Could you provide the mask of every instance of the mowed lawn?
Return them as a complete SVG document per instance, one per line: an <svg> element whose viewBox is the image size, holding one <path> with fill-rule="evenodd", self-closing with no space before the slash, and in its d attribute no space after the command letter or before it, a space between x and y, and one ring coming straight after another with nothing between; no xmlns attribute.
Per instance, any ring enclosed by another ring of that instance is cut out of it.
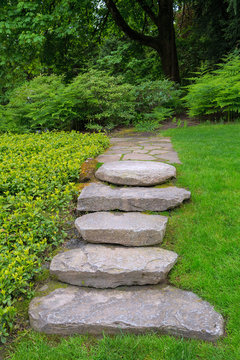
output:
<svg viewBox="0 0 240 360"><path fill-rule="evenodd" d="M170 282L180 288L193 291L213 305L224 316L226 323L226 334L224 338L215 343L204 342L151 334L144 336L130 336L104 337L100 339L76 336L64 339L60 339L30 332L23 333L13 352L8 358L13 360L62 360L86 359L99 360L194 360L198 359L215 360L225 359L230 360L240 359L240 181L240 124L231 125L210 125L170 130L162 134L172 137L173 144L184 164L177 166L178 172L176 184L190 189L192 193L192 200L171 213L166 237L163 247L176 251L179 255L179 260L170 275Z"/></svg>

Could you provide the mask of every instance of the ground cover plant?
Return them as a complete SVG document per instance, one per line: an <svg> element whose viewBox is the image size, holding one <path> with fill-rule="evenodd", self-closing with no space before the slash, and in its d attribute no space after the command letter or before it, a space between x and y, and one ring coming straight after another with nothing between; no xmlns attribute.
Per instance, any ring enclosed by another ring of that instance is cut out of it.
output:
<svg viewBox="0 0 240 360"><path fill-rule="evenodd" d="M240 124L231 125L209 125L168 130L165 134L170 136L183 164L177 165L178 173L176 185L191 189L192 199L188 204L171 212L166 237L163 244L165 248L176 251L179 255L179 259L170 275L170 282L180 288L193 291L204 299L208 301L224 316L226 323L226 336L217 342L211 343L150 334L145 336L123 335L98 339L77 336L59 340L55 338L29 331L23 334L16 347L8 358L12 360L29 360L58 359L123 360L194 360L199 359L210 360L235 360L240 359L240 310L239 306L240 300L239 278L240 274L240 245L239 241L240 235L239 217L240 187L239 177L240 167Z"/></svg>
<svg viewBox="0 0 240 360"><path fill-rule="evenodd" d="M1 168L0 177L0 261L1 265L0 272L0 340L4 341L8 331L12 326L15 313L15 305L18 299L32 295L33 284L32 279L40 270L42 261L41 257L47 249L48 252L64 240L64 234L61 228L61 212L66 212L70 202L76 192L75 183L79 179L80 166L88 157L94 157L103 151L109 144L109 140L102 134L79 134L74 132L68 133L60 132L49 133L16 135L5 134L0 136L0 164Z"/></svg>

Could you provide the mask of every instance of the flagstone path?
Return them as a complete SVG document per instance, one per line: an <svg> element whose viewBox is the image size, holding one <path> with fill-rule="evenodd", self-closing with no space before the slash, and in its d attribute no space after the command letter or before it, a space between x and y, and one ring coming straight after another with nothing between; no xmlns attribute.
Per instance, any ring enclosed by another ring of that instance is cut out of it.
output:
<svg viewBox="0 0 240 360"><path fill-rule="evenodd" d="M157 161L171 163L181 164L178 155L174 150L172 146L170 138L166 137L154 136L149 137L130 137L124 138L118 137L111 138L111 146L104 154L97 157L98 161L103 163L115 161L132 160Z"/></svg>
<svg viewBox="0 0 240 360"><path fill-rule="evenodd" d="M50 272L60 281L70 285L58 289L47 295L33 299L29 308L30 323L35 330L51 334L103 334L119 334L123 332L145 333L153 332L213 341L224 335L224 322L222 316L216 312L210 304L191 292L175 288L167 284L167 275L177 261L178 255L174 252L162 249L160 245L167 229L167 216L144 214L147 210L159 212L182 206L184 201L190 199L190 191L173 186L158 186L176 176L176 167L160 163L180 163L177 153L173 149L170 139L156 136L142 138L138 137L118 138L111 138L112 146L96 160L105 163L97 172L96 177L106 183L97 181L85 187L80 194L77 207L81 215L75 222L75 226L84 240L80 241L78 247L58 254L53 259L50 266Z"/></svg>

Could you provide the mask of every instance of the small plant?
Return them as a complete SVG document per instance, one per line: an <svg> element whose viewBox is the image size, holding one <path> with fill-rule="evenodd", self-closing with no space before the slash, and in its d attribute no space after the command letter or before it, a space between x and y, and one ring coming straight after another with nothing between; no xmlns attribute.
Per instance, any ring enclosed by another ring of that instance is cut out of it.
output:
<svg viewBox="0 0 240 360"><path fill-rule="evenodd" d="M86 125L86 129L91 130L98 132L104 131L103 130L103 126L102 126L99 124L93 123L91 122Z"/></svg>
<svg viewBox="0 0 240 360"><path fill-rule="evenodd" d="M180 119L178 119L177 123L177 127L181 127L182 123L182 120Z"/></svg>
<svg viewBox="0 0 240 360"><path fill-rule="evenodd" d="M156 108L155 108L153 112L156 118L159 122L161 122L168 118L170 118L173 114L174 110L170 108L158 107Z"/></svg>
<svg viewBox="0 0 240 360"><path fill-rule="evenodd" d="M99 161L96 165L96 169L98 169L105 163L100 162Z"/></svg>
<svg viewBox="0 0 240 360"><path fill-rule="evenodd" d="M155 120L150 120L152 119L146 120L148 119L142 119L135 123L135 128L137 131L144 132L150 132L154 131L159 128L159 121Z"/></svg>

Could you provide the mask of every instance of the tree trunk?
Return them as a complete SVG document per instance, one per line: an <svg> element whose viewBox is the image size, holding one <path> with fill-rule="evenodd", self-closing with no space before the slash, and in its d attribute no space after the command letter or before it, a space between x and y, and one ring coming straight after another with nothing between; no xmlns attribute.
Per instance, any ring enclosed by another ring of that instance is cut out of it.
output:
<svg viewBox="0 0 240 360"><path fill-rule="evenodd" d="M161 49L157 50L160 56L162 65L162 69L164 74L167 78L176 82L180 82L180 78L179 71L177 55L175 42L171 40L171 42L166 41L162 43Z"/></svg>
<svg viewBox="0 0 240 360"><path fill-rule="evenodd" d="M159 47L157 50L161 58L163 72L164 72L165 76L174 81L180 82L179 68L177 54L175 37L173 9L173 2L168 0L160 0L159 3L160 8L159 9L158 21L159 37Z"/></svg>
<svg viewBox="0 0 240 360"><path fill-rule="evenodd" d="M153 48L157 51L161 59L163 72L165 76L173 81L180 82L179 70L176 47L174 26L173 21L173 0L158 0L158 9L154 11L144 0L136 0L158 29L158 36L153 36L145 35L131 28L125 20L118 9L114 0L104 0L114 20L119 27L130 39L135 40L146 46Z"/></svg>

